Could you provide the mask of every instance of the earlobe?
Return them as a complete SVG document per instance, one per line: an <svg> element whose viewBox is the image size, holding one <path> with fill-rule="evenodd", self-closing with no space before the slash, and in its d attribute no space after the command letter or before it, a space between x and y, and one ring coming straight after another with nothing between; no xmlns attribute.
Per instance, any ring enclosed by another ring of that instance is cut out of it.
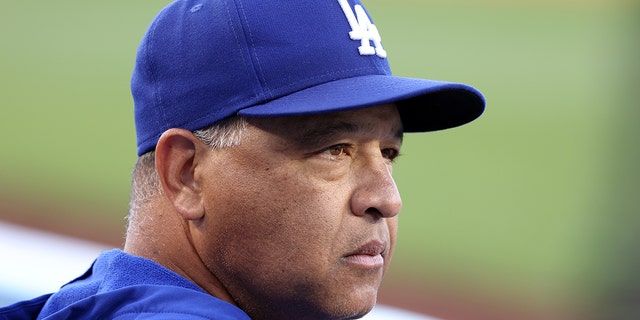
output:
<svg viewBox="0 0 640 320"><path fill-rule="evenodd" d="M173 205L177 213L187 220L197 220L202 218L204 214L204 208L199 185L195 175L196 167L198 165L197 158L198 146L199 140L190 132L186 130L173 128L164 132L157 143L155 155L156 168L162 188L166 197Z"/></svg>

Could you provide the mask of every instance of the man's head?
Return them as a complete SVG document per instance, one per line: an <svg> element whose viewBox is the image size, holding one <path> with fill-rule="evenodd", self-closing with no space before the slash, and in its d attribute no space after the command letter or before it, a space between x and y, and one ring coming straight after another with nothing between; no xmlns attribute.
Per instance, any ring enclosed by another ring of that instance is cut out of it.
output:
<svg viewBox="0 0 640 320"><path fill-rule="evenodd" d="M239 306L255 319L283 318L334 319L361 317L373 307L382 277L389 264L395 242L401 200L390 170L394 159L398 156L404 132L429 131L461 125L478 117L485 106L481 93L465 85L391 76L379 32L360 3L346 0L262 1L229 0L221 1L175 1L156 17L140 46L132 83L140 159L134 173L130 227L125 250L157 261L196 283L209 293Z"/></svg>

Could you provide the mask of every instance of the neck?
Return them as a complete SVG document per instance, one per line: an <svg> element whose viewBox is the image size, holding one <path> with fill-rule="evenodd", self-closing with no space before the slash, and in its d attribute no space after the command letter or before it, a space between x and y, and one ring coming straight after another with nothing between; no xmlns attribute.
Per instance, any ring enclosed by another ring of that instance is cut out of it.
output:
<svg viewBox="0 0 640 320"><path fill-rule="evenodd" d="M157 203L137 212L129 222L124 249L127 253L149 259L173 271L196 284L206 292L226 302L236 305L233 299L222 283L207 267L193 242L189 226L190 222L185 220L168 206Z"/></svg>

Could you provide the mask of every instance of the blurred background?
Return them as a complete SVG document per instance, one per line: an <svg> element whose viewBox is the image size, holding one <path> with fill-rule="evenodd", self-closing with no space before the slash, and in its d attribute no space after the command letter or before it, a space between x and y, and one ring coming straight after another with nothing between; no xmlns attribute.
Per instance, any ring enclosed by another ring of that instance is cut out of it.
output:
<svg viewBox="0 0 640 320"><path fill-rule="evenodd" d="M632 0L534 0L518 1L495 0L372 0L364 1L380 32L395 75L470 83L486 94L487 110L479 120L459 129L408 136L394 172L405 204L401 218L400 237L393 265L380 294L381 302L451 320L482 319L640 319L640 129L637 122L640 117L640 5ZM0 220L90 240L108 246L122 245L131 171L137 155L129 83L137 45L153 16L170 1L30 1L4 0L0 20ZM4 249L0 269L12 263L12 254Z"/></svg>

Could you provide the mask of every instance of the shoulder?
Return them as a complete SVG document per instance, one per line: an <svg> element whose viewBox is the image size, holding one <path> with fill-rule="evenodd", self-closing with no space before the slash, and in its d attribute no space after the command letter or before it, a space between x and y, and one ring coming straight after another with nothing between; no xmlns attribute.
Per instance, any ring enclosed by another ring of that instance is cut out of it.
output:
<svg viewBox="0 0 640 320"><path fill-rule="evenodd" d="M135 301L126 303L117 314L114 314L114 319L122 320L129 319L202 319L229 320L251 320L242 310L231 304L203 292L171 286L153 285L155 286L140 286L127 290L129 296L136 297ZM116 296L123 297L122 293L114 292Z"/></svg>
<svg viewBox="0 0 640 320"><path fill-rule="evenodd" d="M95 295L77 302L44 319L49 320L82 318L91 319L114 319L118 320L141 319L181 319L240 320L251 320L241 309L203 292L169 285L137 285Z"/></svg>
<svg viewBox="0 0 640 320"><path fill-rule="evenodd" d="M10 319L14 320L25 319L36 319L44 305L51 295L52 294L47 294L30 300L18 302L8 306L0 308L0 319Z"/></svg>
<svg viewBox="0 0 640 320"><path fill-rule="evenodd" d="M40 315L40 319L52 320L63 319L190 319L249 320L248 316L241 310L233 305L208 294L188 280L152 261L125 253L119 250L112 250L102 254L86 274L64 286L48 300Z"/></svg>

